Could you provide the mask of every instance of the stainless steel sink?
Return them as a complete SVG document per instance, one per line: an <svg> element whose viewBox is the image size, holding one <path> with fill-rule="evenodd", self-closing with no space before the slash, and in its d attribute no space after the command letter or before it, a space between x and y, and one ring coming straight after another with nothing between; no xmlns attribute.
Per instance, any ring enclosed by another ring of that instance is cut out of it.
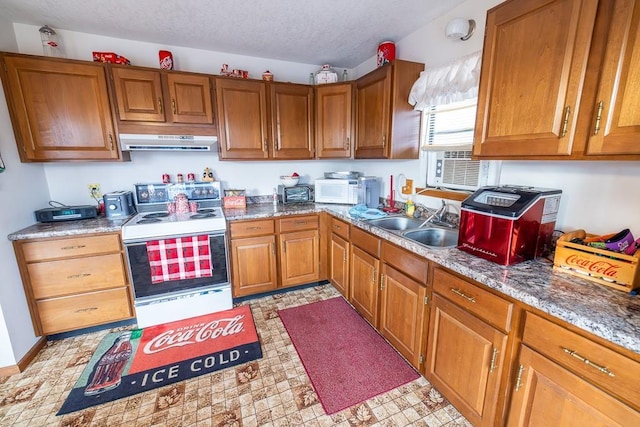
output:
<svg viewBox="0 0 640 427"><path fill-rule="evenodd" d="M414 229L418 228L424 220L421 220L404 216L391 216L367 221L367 223L387 230L404 231L402 230Z"/></svg>
<svg viewBox="0 0 640 427"><path fill-rule="evenodd" d="M458 230L430 227L428 228L423 228L410 230L402 233L403 236L411 240L429 247L440 248L451 248L457 246L458 238Z"/></svg>

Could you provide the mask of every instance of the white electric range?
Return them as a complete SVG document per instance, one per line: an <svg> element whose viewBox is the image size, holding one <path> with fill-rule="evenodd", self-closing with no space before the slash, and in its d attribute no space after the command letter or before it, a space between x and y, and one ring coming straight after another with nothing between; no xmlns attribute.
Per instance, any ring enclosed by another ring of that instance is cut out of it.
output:
<svg viewBox="0 0 640 427"><path fill-rule="evenodd" d="M122 236L129 268L130 280L133 290L138 327L145 327L202 315L232 308L231 288L229 280L226 232L227 226L221 206L220 182L190 182L179 184L135 184L136 207L139 213L125 223L122 228ZM197 277L184 271L185 259L166 261L162 259L161 263L171 263L172 268L177 268L178 273L166 273L167 266L153 267L149 255L158 248L175 248L179 250L199 239L204 242L195 247L198 253L202 252L212 268L198 269ZM185 194L195 211L183 213L168 213L168 207L175 197ZM156 272L159 267L166 275L159 279Z"/></svg>

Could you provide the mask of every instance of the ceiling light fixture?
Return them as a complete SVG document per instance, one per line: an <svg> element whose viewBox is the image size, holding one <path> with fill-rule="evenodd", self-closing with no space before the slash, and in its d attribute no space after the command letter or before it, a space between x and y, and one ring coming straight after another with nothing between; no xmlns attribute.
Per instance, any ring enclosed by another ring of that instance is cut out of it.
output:
<svg viewBox="0 0 640 427"><path fill-rule="evenodd" d="M473 34L476 27L476 23L474 19L456 18L448 22L445 29L445 34L447 38L452 39L465 41L469 39Z"/></svg>

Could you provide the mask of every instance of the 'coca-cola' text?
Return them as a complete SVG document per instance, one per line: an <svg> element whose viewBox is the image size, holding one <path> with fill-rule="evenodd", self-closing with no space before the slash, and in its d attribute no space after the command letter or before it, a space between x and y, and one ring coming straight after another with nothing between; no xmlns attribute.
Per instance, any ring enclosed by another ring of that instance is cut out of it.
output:
<svg viewBox="0 0 640 427"><path fill-rule="evenodd" d="M591 273L594 273L612 278L616 278L617 273L621 266L604 260L595 261L573 254L566 258L565 262L569 265L576 266Z"/></svg>
<svg viewBox="0 0 640 427"><path fill-rule="evenodd" d="M207 340L213 340L221 336L224 337L240 333L244 330L244 324L242 321L245 315L239 315L232 318L220 319L208 323L197 329L177 330L169 330L151 339L144 347L143 351L147 354L154 354L171 348L184 346L203 342Z"/></svg>

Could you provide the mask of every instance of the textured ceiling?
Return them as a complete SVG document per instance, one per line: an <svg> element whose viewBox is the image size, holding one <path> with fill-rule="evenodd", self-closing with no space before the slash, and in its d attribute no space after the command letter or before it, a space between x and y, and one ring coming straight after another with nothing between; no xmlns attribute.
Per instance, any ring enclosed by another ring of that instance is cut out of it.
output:
<svg viewBox="0 0 640 427"><path fill-rule="evenodd" d="M379 43L386 40L397 41L463 2L463 0L270 0L211 1L204 0L0 0L0 15L12 22L41 26L46 24L54 28L148 42L312 64L328 63L341 67L352 68L373 56Z"/></svg>

